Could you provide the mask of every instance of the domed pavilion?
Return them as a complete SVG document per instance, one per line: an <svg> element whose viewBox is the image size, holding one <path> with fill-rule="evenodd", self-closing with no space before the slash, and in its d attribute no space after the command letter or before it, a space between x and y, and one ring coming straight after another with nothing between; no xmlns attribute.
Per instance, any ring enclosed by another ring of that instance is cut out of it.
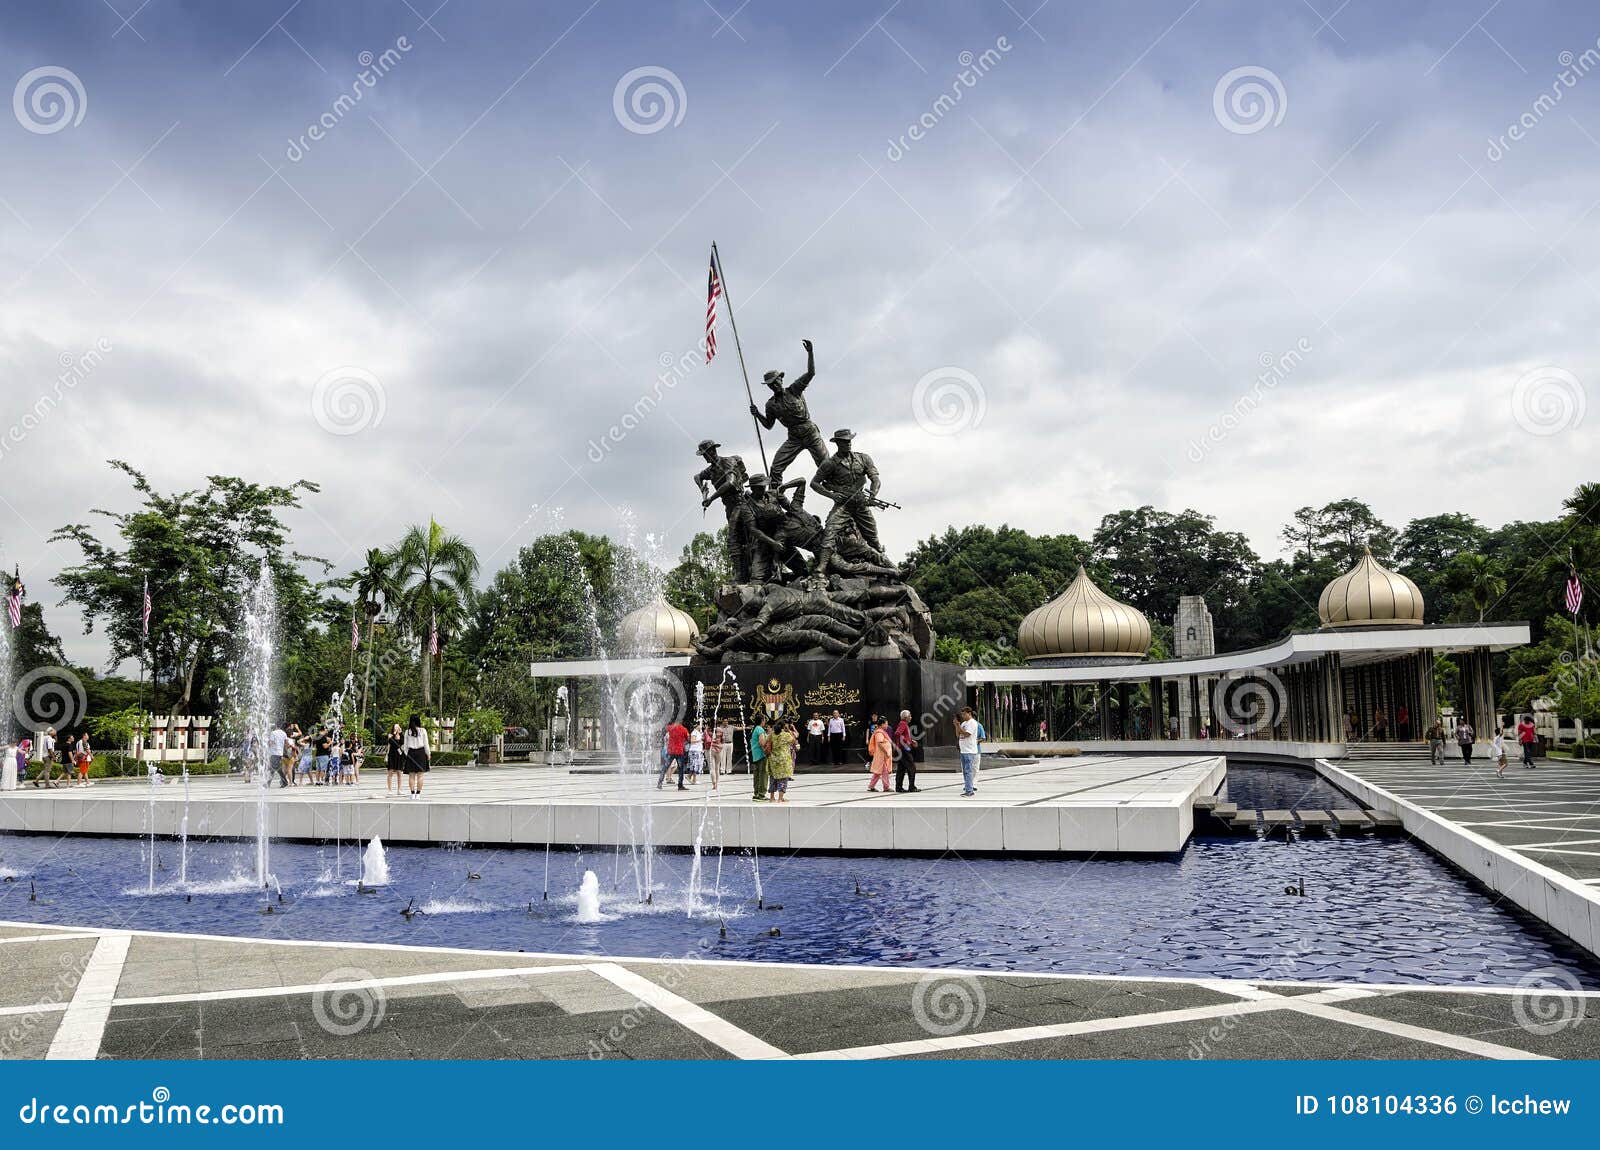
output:
<svg viewBox="0 0 1600 1150"><path fill-rule="evenodd" d="M1182 596L1172 627L1174 654L1156 663L1147 659L1153 631L1147 616L1098 587L1082 567L1064 592L1024 617L1016 635L1025 666L977 666L966 669L970 697L997 750L1016 743L1020 753L1054 744L1062 749L1099 740L1106 751L1201 750L1213 740L1253 740L1251 753L1297 759L1338 758L1374 743L1382 754L1427 755L1422 742L1435 720L1467 719L1484 743L1499 723L1490 674L1493 655L1530 642L1527 623L1425 623L1425 600L1416 583L1363 549L1353 566L1329 581L1316 601L1318 626L1252 649L1218 652L1211 639L1210 613L1198 596ZM1460 712L1438 710L1434 678L1438 656L1449 656L1460 674ZM1381 745L1413 744L1411 751Z"/></svg>
<svg viewBox="0 0 1600 1150"><path fill-rule="evenodd" d="M617 636L622 652L629 655L688 655L693 653L692 641L700 636L699 628L692 616L668 602L664 594L658 593L654 599L624 616L618 623Z"/></svg>

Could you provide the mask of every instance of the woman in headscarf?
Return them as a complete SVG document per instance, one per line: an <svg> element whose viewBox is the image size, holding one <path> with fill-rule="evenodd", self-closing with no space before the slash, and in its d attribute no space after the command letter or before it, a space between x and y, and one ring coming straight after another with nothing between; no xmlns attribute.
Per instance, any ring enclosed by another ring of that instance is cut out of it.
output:
<svg viewBox="0 0 1600 1150"><path fill-rule="evenodd" d="M889 734L887 719L876 718L868 739L871 777L868 788L870 793L880 785L884 793L890 792L890 777L893 767L892 741Z"/></svg>

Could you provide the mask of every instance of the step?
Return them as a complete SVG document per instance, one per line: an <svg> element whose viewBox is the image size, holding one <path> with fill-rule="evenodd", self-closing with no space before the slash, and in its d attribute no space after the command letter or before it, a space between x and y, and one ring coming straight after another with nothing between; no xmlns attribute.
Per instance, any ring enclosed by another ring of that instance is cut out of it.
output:
<svg viewBox="0 0 1600 1150"><path fill-rule="evenodd" d="M1260 811L1262 822L1269 828L1292 825L1294 821L1294 816L1292 811L1284 809L1273 809Z"/></svg>
<svg viewBox="0 0 1600 1150"><path fill-rule="evenodd" d="M1373 822L1377 830L1395 832L1403 830L1403 821L1399 816L1370 810L1365 812L1369 820Z"/></svg>
<svg viewBox="0 0 1600 1150"><path fill-rule="evenodd" d="M1333 817L1327 811L1317 810L1296 810L1296 814L1304 827L1331 827Z"/></svg>

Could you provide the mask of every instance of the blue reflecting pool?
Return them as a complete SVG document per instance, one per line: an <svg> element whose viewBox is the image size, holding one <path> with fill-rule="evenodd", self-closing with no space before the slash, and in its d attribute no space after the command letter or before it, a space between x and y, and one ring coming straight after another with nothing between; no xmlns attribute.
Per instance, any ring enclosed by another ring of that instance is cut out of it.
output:
<svg viewBox="0 0 1600 1150"><path fill-rule="evenodd" d="M1533 972L1555 967L1600 990L1598 964L1531 918L1498 904L1422 848L1403 840L1319 836L1293 842L1198 837L1180 854L1160 858L1006 859L762 856L758 867L766 909L756 907L756 860L742 854L704 858L700 897L689 906L691 855L658 854L650 905L641 904L629 852L554 852L546 901L543 850L390 848L391 884L375 893L357 892L361 848L274 843L271 861L282 895L255 887L252 843L193 842L187 889L178 885L177 843L158 843L155 893L148 892L148 845L139 840L0 835L0 919L289 939L339 940L570 953L986 968L1007 971L1510 985ZM586 869L601 879L600 922L580 924L575 894ZM1305 897L1284 893L1304 877Z"/></svg>

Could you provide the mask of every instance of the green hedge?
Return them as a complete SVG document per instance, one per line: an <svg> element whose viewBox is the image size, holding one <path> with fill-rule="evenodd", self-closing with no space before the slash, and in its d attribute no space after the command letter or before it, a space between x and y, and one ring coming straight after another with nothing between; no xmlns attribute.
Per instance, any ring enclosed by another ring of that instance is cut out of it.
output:
<svg viewBox="0 0 1600 1150"><path fill-rule="evenodd" d="M443 751L430 754L430 766L458 766L469 765L474 761L475 753L468 751Z"/></svg>
<svg viewBox="0 0 1600 1150"><path fill-rule="evenodd" d="M94 761L90 764L90 779L134 777L146 777L149 765L120 752L100 752L94 752ZM223 757L203 763L189 763L189 774L194 775L212 775L228 773L231 764L227 758ZM170 763L160 764L160 772L167 777L180 777L182 773L181 764ZM39 777L39 764L29 764L29 778ZM52 773L54 777L61 777L61 768L58 762ZM72 768L71 774L76 778L76 769Z"/></svg>

